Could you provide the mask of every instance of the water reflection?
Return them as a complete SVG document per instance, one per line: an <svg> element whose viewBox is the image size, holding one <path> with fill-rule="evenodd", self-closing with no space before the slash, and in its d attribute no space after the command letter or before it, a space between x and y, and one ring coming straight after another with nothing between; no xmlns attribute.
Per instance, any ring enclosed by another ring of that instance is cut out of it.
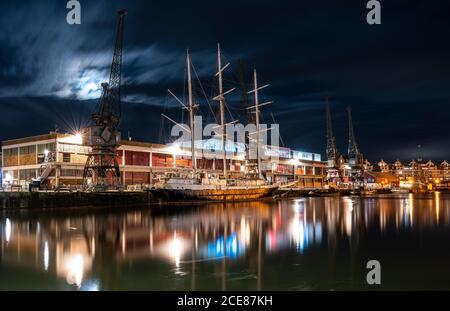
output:
<svg viewBox="0 0 450 311"><path fill-rule="evenodd" d="M356 197L330 198L307 198L269 202L261 202L226 204L213 204L172 214L153 214L148 210L140 210L123 213L97 213L87 216L38 216L1 218L0 223L0 289L11 288L11 279L6 274L9 269L32 271L37 274L38 283L34 284L36 290L41 288L39 282L48 282L48 276L56 281L49 288L91 290L139 288L144 289L223 289L236 288L236 279L247 289L277 288L277 271L280 277L290 278L287 267L282 267L284 262L288 262L292 270L300 260L318 255L335 261L340 248L349 248L352 264L359 245L367 238L386 235L391 233L432 232L439 228L450 229L450 199L448 195L437 193L431 196L417 197L410 195L395 197L362 198ZM288 286L294 286L300 280L293 277Z"/></svg>

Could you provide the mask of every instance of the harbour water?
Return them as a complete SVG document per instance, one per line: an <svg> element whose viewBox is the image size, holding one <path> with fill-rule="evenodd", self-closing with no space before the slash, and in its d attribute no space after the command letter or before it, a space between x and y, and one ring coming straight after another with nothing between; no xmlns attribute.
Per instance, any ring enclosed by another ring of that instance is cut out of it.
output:
<svg viewBox="0 0 450 311"><path fill-rule="evenodd" d="M4 214L0 219L0 290L338 290L361 289L365 290L450 289L450 194L436 193L427 195L402 194L361 197L318 197L235 203L220 203L173 207L169 212L152 212L147 208L77 211L65 211L60 213L30 212L18 214ZM373 258L381 263L381 285L367 285L366 280L366 263Z"/></svg>

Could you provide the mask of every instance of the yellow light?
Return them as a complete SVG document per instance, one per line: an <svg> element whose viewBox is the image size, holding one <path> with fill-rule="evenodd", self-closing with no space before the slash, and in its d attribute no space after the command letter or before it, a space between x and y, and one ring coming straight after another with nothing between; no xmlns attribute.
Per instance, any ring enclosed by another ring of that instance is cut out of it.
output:
<svg viewBox="0 0 450 311"><path fill-rule="evenodd" d="M440 192L435 192L435 199L436 215L436 221L439 225L440 208Z"/></svg>
<svg viewBox="0 0 450 311"><path fill-rule="evenodd" d="M78 133L75 134L75 140L76 140L78 144L82 144L82 134L78 132Z"/></svg>
<svg viewBox="0 0 450 311"><path fill-rule="evenodd" d="M67 274L66 279L68 284L73 285L80 287L83 279L84 265L84 260L82 255L81 254L77 254L68 258L66 265Z"/></svg>
<svg viewBox="0 0 450 311"><path fill-rule="evenodd" d="M76 144L80 145L83 143L82 139L82 134L79 132L74 133L76 134L67 137L61 138L60 141L66 143L72 144Z"/></svg>
<svg viewBox="0 0 450 311"><path fill-rule="evenodd" d="M45 240L44 247L44 267L45 271L48 271L49 265L49 261L50 257L49 250L48 242L46 241Z"/></svg>
<svg viewBox="0 0 450 311"><path fill-rule="evenodd" d="M7 243L9 243L9 242L11 238L12 229L10 220L7 218L6 217L5 228L5 238Z"/></svg>
<svg viewBox="0 0 450 311"><path fill-rule="evenodd" d="M170 245L170 253L173 258L175 262L175 265L178 267L180 263L180 261L182 250L182 245L180 239L176 236L176 232L174 235L174 239L172 241Z"/></svg>

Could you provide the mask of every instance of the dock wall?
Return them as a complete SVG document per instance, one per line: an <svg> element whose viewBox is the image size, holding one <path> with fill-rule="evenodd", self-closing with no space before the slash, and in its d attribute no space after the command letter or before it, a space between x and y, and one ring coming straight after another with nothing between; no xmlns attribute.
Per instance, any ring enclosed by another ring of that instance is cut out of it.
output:
<svg viewBox="0 0 450 311"><path fill-rule="evenodd" d="M40 209L58 209L75 207L96 206L121 207L134 206L138 205L145 206L145 205L159 202L152 193L141 191L139 192L113 192L97 193L75 192L6 192L0 193L0 210Z"/></svg>

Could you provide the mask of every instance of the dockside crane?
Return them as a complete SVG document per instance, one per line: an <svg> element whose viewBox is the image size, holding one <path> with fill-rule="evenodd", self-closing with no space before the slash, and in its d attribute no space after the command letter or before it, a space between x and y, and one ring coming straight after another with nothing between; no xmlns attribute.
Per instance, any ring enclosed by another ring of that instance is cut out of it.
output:
<svg viewBox="0 0 450 311"><path fill-rule="evenodd" d="M327 157L327 182L337 185L341 180L341 175L339 169L339 160L340 154L337 148L336 141L333 131L332 117L331 113L331 109L329 101L329 97L326 97L325 107L326 111L327 137L327 147L326 151Z"/></svg>
<svg viewBox="0 0 450 311"><path fill-rule="evenodd" d="M92 148L89 154L85 165L83 177L83 183L86 190L103 191L113 189L118 189L121 187L120 174L116 152L121 137L119 127L121 123L121 96L120 91L124 26L125 20L126 10L122 9L118 11L118 25L115 40L114 52L110 72L109 83L102 83L102 94L94 113L92 115L92 120L91 124L85 131L83 137L84 142Z"/></svg>
<svg viewBox="0 0 450 311"><path fill-rule="evenodd" d="M362 186L363 178L363 157L358 148L354 132L351 107L347 107L348 121L349 138L348 151L349 164L350 168L350 174L352 186L357 187Z"/></svg>

